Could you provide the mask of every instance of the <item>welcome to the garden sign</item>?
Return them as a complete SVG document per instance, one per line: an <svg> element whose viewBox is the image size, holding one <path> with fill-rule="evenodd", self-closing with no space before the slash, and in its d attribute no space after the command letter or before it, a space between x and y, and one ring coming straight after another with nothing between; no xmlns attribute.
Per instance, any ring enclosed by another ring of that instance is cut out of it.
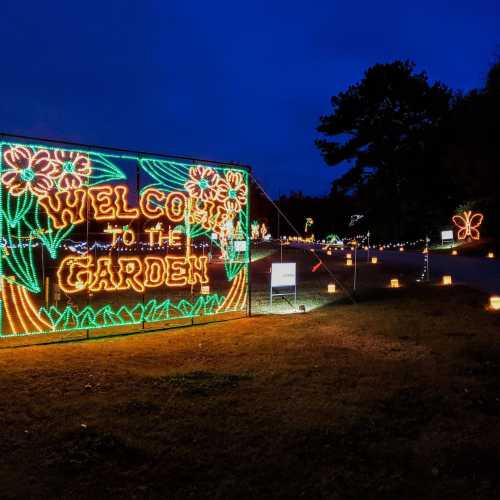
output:
<svg viewBox="0 0 500 500"><path fill-rule="evenodd" d="M1 336L8 337L29 334L105 329L112 332L145 327L188 318L201 318L247 309L249 246L248 235L248 173L246 169L229 165L186 163L153 156L130 154L113 154L99 151L4 141L0 143L0 216Z"/></svg>

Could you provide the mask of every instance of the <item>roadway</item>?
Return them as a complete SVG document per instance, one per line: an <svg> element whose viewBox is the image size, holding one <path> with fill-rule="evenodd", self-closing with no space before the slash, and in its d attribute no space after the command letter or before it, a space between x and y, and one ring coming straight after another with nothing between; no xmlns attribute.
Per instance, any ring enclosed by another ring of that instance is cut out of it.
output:
<svg viewBox="0 0 500 500"><path fill-rule="evenodd" d="M430 272L431 278L439 279L444 275L451 275L454 283L463 283L488 293L496 294L500 294L500 260L477 257L466 257L429 253ZM382 264L385 263L394 267L402 267L414 269L417 277L422 272L424 264L424 255L420 253L405 251L404 252L383 250L370 250L370 256L377 256ZM358 259L362 260L366 260L366 252L361 250L358 253Z"/></svg>

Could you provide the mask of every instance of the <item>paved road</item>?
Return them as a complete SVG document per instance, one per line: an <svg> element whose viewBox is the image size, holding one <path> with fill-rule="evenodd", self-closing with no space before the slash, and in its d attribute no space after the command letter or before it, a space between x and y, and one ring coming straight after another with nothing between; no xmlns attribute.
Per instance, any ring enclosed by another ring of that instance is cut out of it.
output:
<svg viewBox="0 0 500 500"><path fill-rule="evenodd" d="M442 275L447 274L451 275L454 282L466 284L484 291L490 293L500 294L500 260L474 257L465 257L446 255L431 254L430 255L430 268L431 276L439 279ZM371 250L370 255L378 256L381 261L395 266L399 265L409 268L414 268L417 276L422 271L424 254L420 253L389 251L377 251ZM366 254L363 250L358 253L358 258L366 259Z"/></svg>

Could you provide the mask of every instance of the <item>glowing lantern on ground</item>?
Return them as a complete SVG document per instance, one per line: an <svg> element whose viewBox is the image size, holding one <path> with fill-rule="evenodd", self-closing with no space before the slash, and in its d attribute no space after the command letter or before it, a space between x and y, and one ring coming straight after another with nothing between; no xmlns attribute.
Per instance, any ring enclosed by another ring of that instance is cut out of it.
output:
<svg viewBox="0 0 500 500"><path fill-rule="evenodd" d="M458 254L457 250L452 250L452 253L450 253L454 256L458 255Z"/></svg>
<svg viewBox="0 0 500 500"><path fill-rule="evenodd" d="M383 251L384 249L383 245L382 247L381 245L379 248L380 251Z"/></svg>
<svg viewBox="0 0 500 500"><path fill-rule="evenodd" d="M405 251L404 250L404 247L400 247L399 250L401 252Z"/></svg>
<svg viewBox="0 0 500 500"><path fill-rule="evenodd" d="M348 266L352 266L353 264L352 259L348 258L346 261L346 265Z"/></svg>
<svg viewBox="0 0 500 500"><path fill-rule="evenodd" d="M491 296L490 299L490 308L493 310L500 310L500 296Z"/></svg>
<svg viewBox="0 0 500 500"><path fill-rule="evenodd" d="M347 259L351 259L352 258L352 254L351 253L347 253L346 256Z"/></svg>
<svg viewBox="0 0 500 500"><path fill-rule="evenodd" d="M327 255L330 256L332 255L332 251L330 250L331 249L327 250Z"/></svg>
<svg viewBox="0 0 500 500"><path fill-rule="evenodd" d="M336 292L336 285L333 283L329 283L327 289L328 293L332 294Z"/></svg>
<svg viewBox="0 0 500 500"><path fill-rule="evenodd" d="M375 257L371 257L371 263L373 264L377 264L378 262L378 257L374 256Z"/></svg>
<svg viewBox="0 0 500 500"><path fill-rule="evenodd" d="M489 252L487 256L488 258L493 259L495 256L493 252Z"/></svg>
<svg viewBox="0 0 500 500"><path fill-rule="evenodd" d="M396 278L394 278L390 280L390 287L393 288L399 288L399 280Z"/></svg>
<svg viewBox="0 0 500 500"><path fill-rule="evenodd" d="M444 275L442 278L442 284L445 285L451 285L452 283L452 277L449 275Z"/></svg>

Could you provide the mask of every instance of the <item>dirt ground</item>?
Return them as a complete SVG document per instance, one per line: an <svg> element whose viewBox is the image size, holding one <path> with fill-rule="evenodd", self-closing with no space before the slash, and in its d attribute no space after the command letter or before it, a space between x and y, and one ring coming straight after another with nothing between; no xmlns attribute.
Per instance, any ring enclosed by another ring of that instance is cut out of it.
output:
<svg viewBox="0 0 500 500"><path fill-rule="evenodd" d="M0 350L0 453L0 498L298 498L381 499L424 498L483 499L500 497L500 315L484 310L485 297L465 288L421 285L401 289L366 292L357 305L338 304L300 315L255 317L164 332L64 344Z"/></svg>

